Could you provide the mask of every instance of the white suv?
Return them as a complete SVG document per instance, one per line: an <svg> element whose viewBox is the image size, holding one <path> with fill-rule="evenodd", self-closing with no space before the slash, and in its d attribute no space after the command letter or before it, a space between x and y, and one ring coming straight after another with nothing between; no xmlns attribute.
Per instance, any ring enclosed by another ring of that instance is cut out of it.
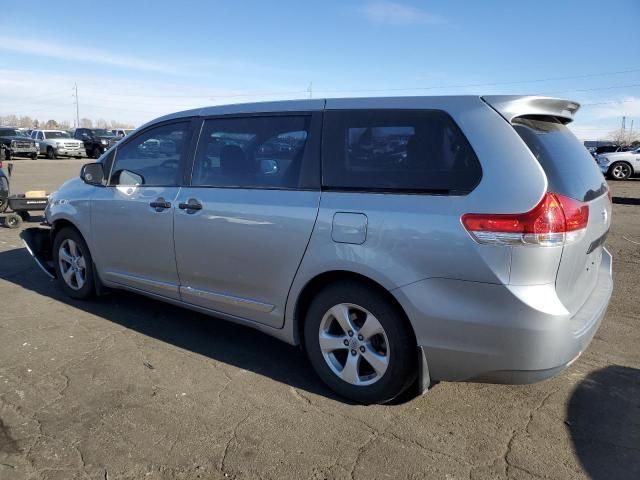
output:
<svg viewBox="0 0 640 480"><path fill-rule="evenodd" d="M61 156L66 156L78 158L86 158L86 151L83 142L72 138L68 132L60 130L34 130L31 134L32 139L37 140L40 146L40 154L45 154L50 159L55 159Z"/></svg>

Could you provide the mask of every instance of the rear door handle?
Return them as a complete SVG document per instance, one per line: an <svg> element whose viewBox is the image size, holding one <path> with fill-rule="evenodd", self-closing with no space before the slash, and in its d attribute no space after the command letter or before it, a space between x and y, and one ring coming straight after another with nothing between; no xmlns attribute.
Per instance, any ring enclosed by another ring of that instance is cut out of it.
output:
<svg viewBox="0 0 640 480"><path fill-rule="evenodd" d="M200 210L203 208L201 203L198 200L194 199L189 199L187 203L179 203L178 207L183 210L191 211L195 211Z"/></svg>
<svg viewBox="0 0 640 480"><path fill-rule="evenodd" d="M166 201L163 197L159 198L154 201L150 202L149 206L153 208L158 212L163 211L163 210L171 208L171 203Z"/></svg>

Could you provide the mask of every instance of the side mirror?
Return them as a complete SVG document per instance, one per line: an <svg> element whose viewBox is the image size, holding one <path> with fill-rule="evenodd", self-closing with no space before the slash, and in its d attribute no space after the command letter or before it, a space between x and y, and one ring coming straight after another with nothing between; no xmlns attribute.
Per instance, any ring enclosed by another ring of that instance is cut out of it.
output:
<svg viewBox="0 0 640 480"><path fill-rule="evenodd" d="M87 184L92 185L103 186L105 182L105 175L103 165L102 163L90 163L84 165L81 170L80 174L80 178Z"/></svg>

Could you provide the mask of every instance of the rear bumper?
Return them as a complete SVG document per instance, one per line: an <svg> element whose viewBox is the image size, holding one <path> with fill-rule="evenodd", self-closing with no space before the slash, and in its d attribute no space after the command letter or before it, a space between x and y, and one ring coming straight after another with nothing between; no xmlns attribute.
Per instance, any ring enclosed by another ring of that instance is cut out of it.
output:
<svg viewBox="0 0 640 480"><path fill-rule="evenodd" d="M589 299L575 315L571 316L555 294L555 285L516 286L488 284L446 279L429 279L392 291L403 306L413 326L419 346L423 349L431 379L447 381L477 381L495 383L530 383L550 378L572 363L588 347L606 312L613 288L610 253L604 249L597 282Z"/></svg>

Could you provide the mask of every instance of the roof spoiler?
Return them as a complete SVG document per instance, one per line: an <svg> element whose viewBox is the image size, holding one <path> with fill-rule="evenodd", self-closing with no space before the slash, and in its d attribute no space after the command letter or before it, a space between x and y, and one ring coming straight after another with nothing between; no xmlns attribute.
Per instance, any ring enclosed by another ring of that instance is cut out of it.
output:
<svg viewBox="0 0 640 480"><path fill-rule="evenodd" d="M580 106L577 102L550 97L534 96L519 96L506 95L502 96L485 96L481 97L484 101L494 109L509 122L518 117L528 115L543 115L556 117L561 121L566 124L571 122Z"/></svg>

